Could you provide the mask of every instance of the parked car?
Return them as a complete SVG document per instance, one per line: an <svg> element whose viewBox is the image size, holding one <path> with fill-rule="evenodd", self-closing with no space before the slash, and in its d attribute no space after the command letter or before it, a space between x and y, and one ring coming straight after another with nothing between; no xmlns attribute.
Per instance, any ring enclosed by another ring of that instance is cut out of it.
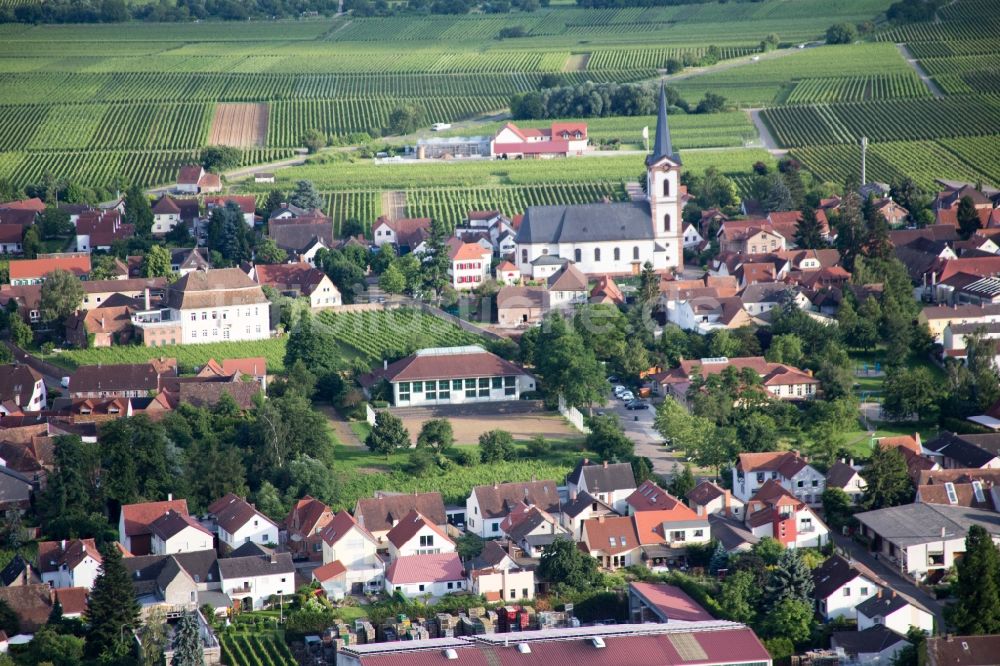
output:
<svg viewBox="0 0 1000 666"><path fill-rule="evenodd" d="M635 400L634 394L630 391L626 391L622 393L617 397L624 402L627 403L631 402Z"/></svg>
<svg viewBox="0 0 1000 666"><path fill-rule="evenodd" d="M451 129L452 125L449 123L434 123L431 127L431 131L442 131L446 130Z"/></svg>
<svg viewBox="0 0 1000 666"><path fill-rule="evenodd" d="M68 376L63 376L61 379L60 384L64 389L68 389L70 384L70 377Z"/></svg>
<svg viewBox="0 0 1000 666"><path fill-rule="evenodd" d="M626 403L626 410L646 410L650 408L648 403L644 401L638 400L634 400Z"/></svg>
<svg viewBox="0 0 1000 666"><path fill-rule="evenodd" d="M620 396L628 390L625 386L621 385L617 385L613 387L613 392L616 397Z"/></svg>

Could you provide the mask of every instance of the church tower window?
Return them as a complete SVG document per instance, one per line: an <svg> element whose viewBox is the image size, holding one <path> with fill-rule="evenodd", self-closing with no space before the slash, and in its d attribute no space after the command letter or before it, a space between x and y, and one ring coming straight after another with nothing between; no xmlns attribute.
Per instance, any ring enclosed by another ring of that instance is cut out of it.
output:
<svg viewBox="0 0 1000 666"><path fill-rule="evenodd" d="M670 197L670 182L668 178L663 179L663 197Z"/></svg>
<svg viewBox="0 0 1000 666"><path fill-rule="evenodd" d="M663 222L663 231L667 232L671 231L671 217L669 213L664 215Z"/></svg>
<svg viewBox="0 0 1000 666"><path fill-rule="evenodd" d="M638 246L634 246L636 247L633 247L633 260L637 261L638 259L639 261L639 253L640 251Z"/></svg>
<svg viewBox="0 0 1000 666"><path fill-rule="evenodd" d="M526 249L522 249L522 263L527 263L528 261L528 250Z"/></svg>

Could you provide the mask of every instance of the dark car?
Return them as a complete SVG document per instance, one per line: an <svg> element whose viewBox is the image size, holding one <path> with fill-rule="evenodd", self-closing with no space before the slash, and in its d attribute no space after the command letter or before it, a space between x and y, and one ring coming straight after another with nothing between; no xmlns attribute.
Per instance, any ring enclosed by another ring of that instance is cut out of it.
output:
<svg viewBox="0 0 1000 666"><path fill-rule="evenodd" d="M627 410L644 410L649 409L649 403L639 400L633 400L626 404L625 406Z"/></svg>

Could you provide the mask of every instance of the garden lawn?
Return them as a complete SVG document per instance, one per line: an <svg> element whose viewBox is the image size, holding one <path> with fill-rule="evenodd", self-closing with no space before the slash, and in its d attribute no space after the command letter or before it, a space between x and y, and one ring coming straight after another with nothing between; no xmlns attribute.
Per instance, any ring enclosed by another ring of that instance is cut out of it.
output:
<svg viewBox="0 0 1000 666"><path fill-rule="evenodd" d="M265 357L270 374L284 372L284 357L287 337L256 341L229 342L151 347L125 345L102 348L65 350L39 356L49 362L73 370L81 365L141 363L154 358L176 358L182 372L188 372L214 358L220 362L224 359L255 357Z"/></svg>

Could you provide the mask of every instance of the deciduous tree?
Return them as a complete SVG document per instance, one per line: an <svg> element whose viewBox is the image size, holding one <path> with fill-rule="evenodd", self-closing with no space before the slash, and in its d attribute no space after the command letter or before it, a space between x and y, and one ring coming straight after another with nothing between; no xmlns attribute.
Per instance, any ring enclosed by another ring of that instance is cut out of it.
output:
<svg viewBox="0 0 1000 666"><path fill-rule="evenodd" d="M634 444L625 434L616 414L594 415L587 420L587 425L591 429L586 439L586 445L587 449L595 452L604 460L620 462L625 460L634 454Z"/></svg>
<svg viewBox="0 0 1000 666"><path fill-rule="evenodd" d="M381 410L376 415L375 422L365 440L365 444L372 452L384 454L387 460L390 453L401 448L408 448L410 444L409 434L401 419L385 410Z"/></svg>
<svg viewBox="0 0 1000 666"><path fill-rule="evenodd" d="M40 311L42 319L47 322L61 321L81 307L84 291L79 279L73 274L60 268L48 274L45 281L41 286L40 305Z"/></svg>
<svg viewBox="0 0 1000 666"><path fill-rule="evenodd" d="M450 421L446 418L439 418L435 419L431 419L423 423L417 441L417 447L427 447L434 450L437 453L443 453L454 445L455 441L453 429Z"/></svg>
<svg viewBox="0 0 1000 666"><path fill-rule="evenodd" d="M153 245L146 253L143 258L142 267L144 277L151 278L159 277L170 278L174 275L173 271L171 267L172 259L170 251L162 245Z"/></svg>
<svg viewBox="0 0 1000 666"><path fill-rule="evenodd" d="M515 447L512 435L508 432L497 429L480 434L479 441L482 459L483 463L500 462L513 459L515 455Z"/></svg>
<svg viewBox="0 0 1000 666"><path fill-rule="evenodd" d="M538 574L542 580L565 585L573 590L582 590L591 586L598 578L597 560L577 548L576 543L568 538L559 537L543 550L539 565Z"/></svg>

